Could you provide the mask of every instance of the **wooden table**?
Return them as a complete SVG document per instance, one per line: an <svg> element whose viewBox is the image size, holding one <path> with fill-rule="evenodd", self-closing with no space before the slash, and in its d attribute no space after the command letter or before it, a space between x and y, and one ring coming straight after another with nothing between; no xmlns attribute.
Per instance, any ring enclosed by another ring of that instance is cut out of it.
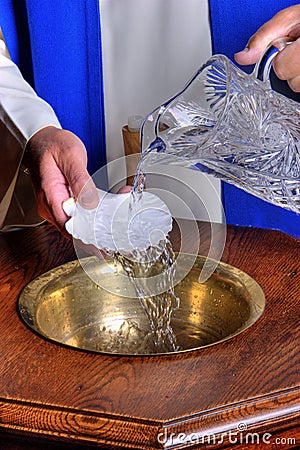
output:
<svg viewBox="0 0 300 450"><path fill-rule="evenodd" d="M170 356L136 357L117 357L91 353L68 348L41 338L26 327L17 314L17 302L20 291L29 281L49 269L76 258L72 244L49 225L37 228L0 235L0 294L1 304L0 327L1 344L0 387L0 449L57 449L82 447L154 449L159 448L183 448L194 442L198 448L232 448L232 442L236 441L235 449L253 448L270 449L276 442L276 448L300 448L299 330L300 286L300 241L279 232L228 226L227 240L222 260L245 271L261 285L266 295L266 308L262 317L250 328L227 342L203 350ZM201 223L201 254L207 251L209 240L209 228ZM239 441L251 433L251 439L260 439L259 445L247 447ZM175 229L172 238L175 249L179 244L178 233ZM213 435L210 442L201 440L204 435Z"/></svg>

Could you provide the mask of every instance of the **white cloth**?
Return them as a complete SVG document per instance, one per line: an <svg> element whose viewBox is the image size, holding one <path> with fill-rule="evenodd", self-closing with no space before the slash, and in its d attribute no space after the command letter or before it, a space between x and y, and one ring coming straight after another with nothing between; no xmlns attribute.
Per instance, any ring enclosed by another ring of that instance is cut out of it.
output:
<svg viewBox="0 0 300 450"><path fill-rule="evenodd" d="M88 210L83 208L80 204L72 199L68 199L63 205L64 210L70 218L66 223L66 229L75 238L80 240L86 244L90 244L97 248L102 249L109 253L117 251L129 255L133 255L134 250L144 251L151 246L158 246L160 241L164 241L171 230L173 222L172 217L167 207L160 198L150 192L144 191L142 196L137 195L134 202L131 193L118 194L108 193L98 189L99 203L97 208Z"/></svg>

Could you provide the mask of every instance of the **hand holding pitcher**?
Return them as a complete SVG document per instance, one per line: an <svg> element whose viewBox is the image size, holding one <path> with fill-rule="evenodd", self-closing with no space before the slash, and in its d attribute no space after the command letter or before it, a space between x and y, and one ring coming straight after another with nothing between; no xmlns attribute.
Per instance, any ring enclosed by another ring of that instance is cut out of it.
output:
<svg viewBox="0 0 300 450"><path fill-rule="evenodd" d="M247 65L256 63L260 59L266 48L270 46L275 41L280 51L273 61L273 68L278 78L287 81L291 89L296 92L300 92L300 62L299 58L300 46L300 4L285 9L277 13L272 19L267 22L249 39L248 43L243 51L236 53L235 58L238 63L242 65ZM285 48L281 45L280 36L286 36L294 42Z"/></svg>

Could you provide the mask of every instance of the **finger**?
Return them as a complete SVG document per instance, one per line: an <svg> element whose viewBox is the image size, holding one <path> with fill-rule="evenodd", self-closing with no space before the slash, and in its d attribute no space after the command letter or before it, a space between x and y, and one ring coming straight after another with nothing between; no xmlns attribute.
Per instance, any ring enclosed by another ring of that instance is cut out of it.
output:
<svg viewBox="0 0 300 450"><path fill-rule="evenodd" d="M300 75L296 77L291 79L287 80L288 84L293 91L299 93L300 91Z"/></svg>
<svg viewBox="0 0 300 450"><path fill-rule="evenodd" d="M275 40L282 37L289 36L294 37L296 31L299 27L299 23L300 5L296 5L285 9L276 14L273 18L260 27L258 31L250 38L244 50L235 54L235 59L238 63L243 65L256 63L270 44Z"/></svg>
<svg viewBox="0 0 300 450"><path fill-rule="evenodd" d="M72 189L75 197L83 208L88 209L93 209L97 207L99 203L99 197L98 192L94 183L91 177L87 174L88 176L87 180L83 186L79 192L79 190L84 180L85 179L80 180L73 190L73 187ZM69 186L72 187L72 185Z"/></svg>
<svg viewBox="0 0 300 450"><path fill-rule="evenodd" d="M282 80L287 80L292 79L296 77L300 74L300 63L299 56L300 48L300 38L291 44L287 45L283 51L279 52L277 56L273 59L273 68L278 78Z"/></svg>
<svg viewBox="0 0 300 450"><path fill-rule="evenodd" d="M50 155L44 154L43 162L40 166L40 176L38 182L34 184L38 207L39 214L45 219L55 225L60 229L63 229L65 223L68 218L62 208L62 203L70 197L68 186L65 178L58 168Z"/></svg>
<svg viewBox="0 0 300 450"><path fill-rule="evenodd" d="M126 186L121 187L118 191L117 193L120 194L129 193L131 190L132 189L131 186L126 185Z"/></svg>
<svg viewBox="0 0 300 450"><path fill-rule="evenodd" d="M250 65L255 63L259 60L261 56L263 51L259 48L251 48L251 49L247 46L245 49L235 54L234 57L237 63L241 65ZM264 49L266 48L265 46Z"/></svg>
<svg viewBox="0 0 300 450"><path fill-rule="evenodd" d="M79 202L83 208L88 209L92 209L98 206L99 200L98 193L95 185L86 168L85 161L85 156L81 157L82 156L79 154L69 160L66 157L62 162L62 171L65 175L66 178L69 185L69 188L72 194Z"/></svg>
<svg viewBox="0 0 300 450"><path fill-rule="evenodd" d="M61 233L68 237L70 237L67 232L64 225L67 220L68 220L68 216L61 211L60 209L56 210L55 205L53 209L53 207L47 203L47 199L45 197L41 192L37 197L37 202L38 214L44 219L48 222L55 226Z"/></svg>
<svg viewBox="0 0 300 450"><path fill-rule="evenodd" d="M64 230L64 226L68 218L62 207L65 200L69 198L69 193L65 183L56 182L52 188L51 183L47 184L46 190L41 191L38 197L38 210L40 215L48 221L56 226L61 230Z"/></svg>

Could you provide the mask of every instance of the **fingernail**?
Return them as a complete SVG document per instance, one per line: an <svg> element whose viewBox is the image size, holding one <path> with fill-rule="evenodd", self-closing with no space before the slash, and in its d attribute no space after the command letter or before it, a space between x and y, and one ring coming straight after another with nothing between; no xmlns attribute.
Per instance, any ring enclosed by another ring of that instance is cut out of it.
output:
<svg viewBox="0 0 300 450"><path fill-rule="evenodd" d="M98 204L98 197L95 191L96 190L86 190L88 191L84 191L80 196L78 200L82 207L88 209L95 208Z"/></svg>
<svg viewBox="0 0 300 450"><path fill-rule="evenodd" d="M235 54L235 55L239 55L248 53L250 49L248 48L250 47L245 47L244 49L236 53Z"/></svg>
<svg viewBox="0 0 300 450"><path fill-rule="evenodd" d="M62 206L65 213L70 217L72 217L74 214L76 205L75 204L75 199L72 197L63 202Z"/></svg>
<svg viewBox="0 0 300 450"><path fill-rule="evenodd" d="M234 56L237 62L242 65L249 64L253 64L258 61L258 60L260 56L260 49L251 48L246 46L243 50L235 54Z"/></svg>

